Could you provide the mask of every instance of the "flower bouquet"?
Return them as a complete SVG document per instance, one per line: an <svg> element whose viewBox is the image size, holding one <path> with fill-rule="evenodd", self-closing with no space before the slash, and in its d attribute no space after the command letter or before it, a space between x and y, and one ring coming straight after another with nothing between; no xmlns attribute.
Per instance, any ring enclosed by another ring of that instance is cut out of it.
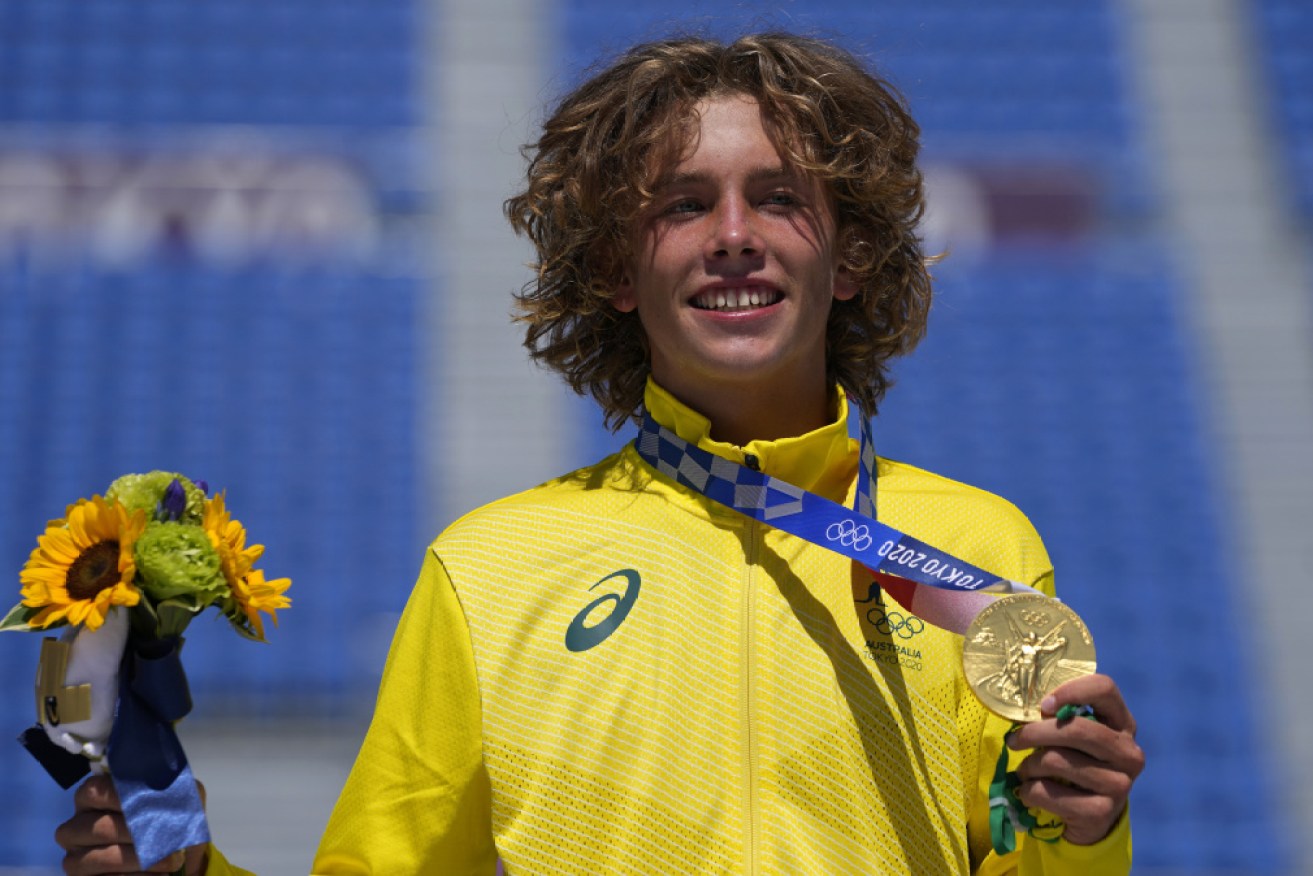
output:
<svg viewBox="0 0 1313 876"><path fill-rule="evenodd" d="M37 723L19 739L65 789L92 771L110 774L143 868L185 847L208 841L208 828L196 785L172 725L190 711L191 700L179 655L186 626L197 615L213 605L241 636L263 642L262 611L276 621L276 609L289 607L289 579L268 580L254 565L264 551L261 545L246 546L246 529L226 510L224 493L210 497L207 484L173 473L157 471L118 477L104 494L70 504L64 518L49 522L20 574L22 599L0 622L0 630L40 631L66 628L60 637L43 641L36 686Z"/></svg>

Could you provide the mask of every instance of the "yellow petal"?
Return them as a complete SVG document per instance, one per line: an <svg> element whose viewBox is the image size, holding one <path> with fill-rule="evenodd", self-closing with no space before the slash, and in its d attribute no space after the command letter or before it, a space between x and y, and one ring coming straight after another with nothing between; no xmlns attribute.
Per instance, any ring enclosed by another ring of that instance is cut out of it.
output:
<svg viewBox="0 0 1313 876"><path fill-rule="evenodd" d="M77 600L68 604L66 614L70 622L75 625L79 625L83 623L92 607L92 603L88 600Z"/></svg>
<svg viewBox="0 0 1313 876"><path fill-rule="evenodd" d="M38 539L39 552L57 561L72 562L81 554L83 548L76 543L73 534L68 530L60 528L48 531Z"/></svg>
<svg viewBox="0 0 1313 876"><path fill-rule="evenodd" d="M67 606L49 606L29 620L29 625L36 627L45 627L63 620L67 614Z"/></svg>
<svg viewBox="0 0 1313 876"><path fill-rule="evenodd" d="M50 591L34 588L22 590L22 604L27 607L31 608L42 607L52 602Z"/></svg>
<svg viewBox="0 0 1313 876"><path fill-rule="evenodd" d="M87 610L82 621L77 622L85 625L86 628L92 631L98 630L103 624L105 620L105 613L97 609L94 603L85 603Z"/></svg>
<svg viewBox="0 0 1313 876"><path fill-rule="evenodd" d="M54 568L46 566L39 566L32 568L25 568L20 573L20 582L25 585L32 584L40 584L44 586L65 586L68 568Z"/></svg>

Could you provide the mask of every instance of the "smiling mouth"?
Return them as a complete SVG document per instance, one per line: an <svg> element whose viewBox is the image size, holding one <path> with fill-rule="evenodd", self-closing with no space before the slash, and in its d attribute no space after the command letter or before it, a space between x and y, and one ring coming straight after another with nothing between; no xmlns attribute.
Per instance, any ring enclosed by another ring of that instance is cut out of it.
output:
<svg viewBox="0 0 1313 876"><path fill-rule="evenodd" d="M722 312L734 312L750 310L769 306L777 303L783 299L783 294L777 290L766 286L745 286L741 287L710 289L699 294L689 301L694 308Z"/></svg>

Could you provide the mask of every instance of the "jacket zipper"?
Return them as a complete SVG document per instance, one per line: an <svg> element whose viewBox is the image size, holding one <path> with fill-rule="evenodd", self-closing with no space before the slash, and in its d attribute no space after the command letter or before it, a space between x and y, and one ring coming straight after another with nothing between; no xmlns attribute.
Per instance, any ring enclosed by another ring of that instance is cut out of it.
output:
<svg viewBox="0 0 1313 876"><path fill-rule="evenodd" d="M757 805L757 743L753 718L753 695L752 686L755 675L755 614L754 569L756 560L759 525L749 520L746 525L747 534L745 563L741 594L741 636L743 659L740 686L741 719L744 730L743 764L744 772L744 810L746 821L745 873L751 876L757 872L759 817Z"/></svg>

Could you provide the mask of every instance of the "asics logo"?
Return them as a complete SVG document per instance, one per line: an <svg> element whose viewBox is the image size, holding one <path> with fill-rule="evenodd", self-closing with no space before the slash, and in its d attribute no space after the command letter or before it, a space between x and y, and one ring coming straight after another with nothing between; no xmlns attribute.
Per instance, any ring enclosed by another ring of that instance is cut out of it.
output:
<svg viewBox="0 0 1313 876"><path fill-rule="evenodd" d="M605 593L587 604L575 616L567 628L564 639L567 649L573 652L585 651L594 647L609 637L625 619L638 598L641 582L640 574L632 569L623 569L609 574L590 586L589 591L615 578L624 578L626 583L623 594ZM590 626L586 622L596 609L606 603L613 603L610 612Z"/></svg>
<svg viewBox="0 0 1313 876"><path fill-rule="evenodd" d="M842 521L832 523L825 529L825 537L832 542L837 542L846 547L851 547L858 551L864 551L870 547L873 540L867 526L856 524L852 519L846 519Z"/></svg>

